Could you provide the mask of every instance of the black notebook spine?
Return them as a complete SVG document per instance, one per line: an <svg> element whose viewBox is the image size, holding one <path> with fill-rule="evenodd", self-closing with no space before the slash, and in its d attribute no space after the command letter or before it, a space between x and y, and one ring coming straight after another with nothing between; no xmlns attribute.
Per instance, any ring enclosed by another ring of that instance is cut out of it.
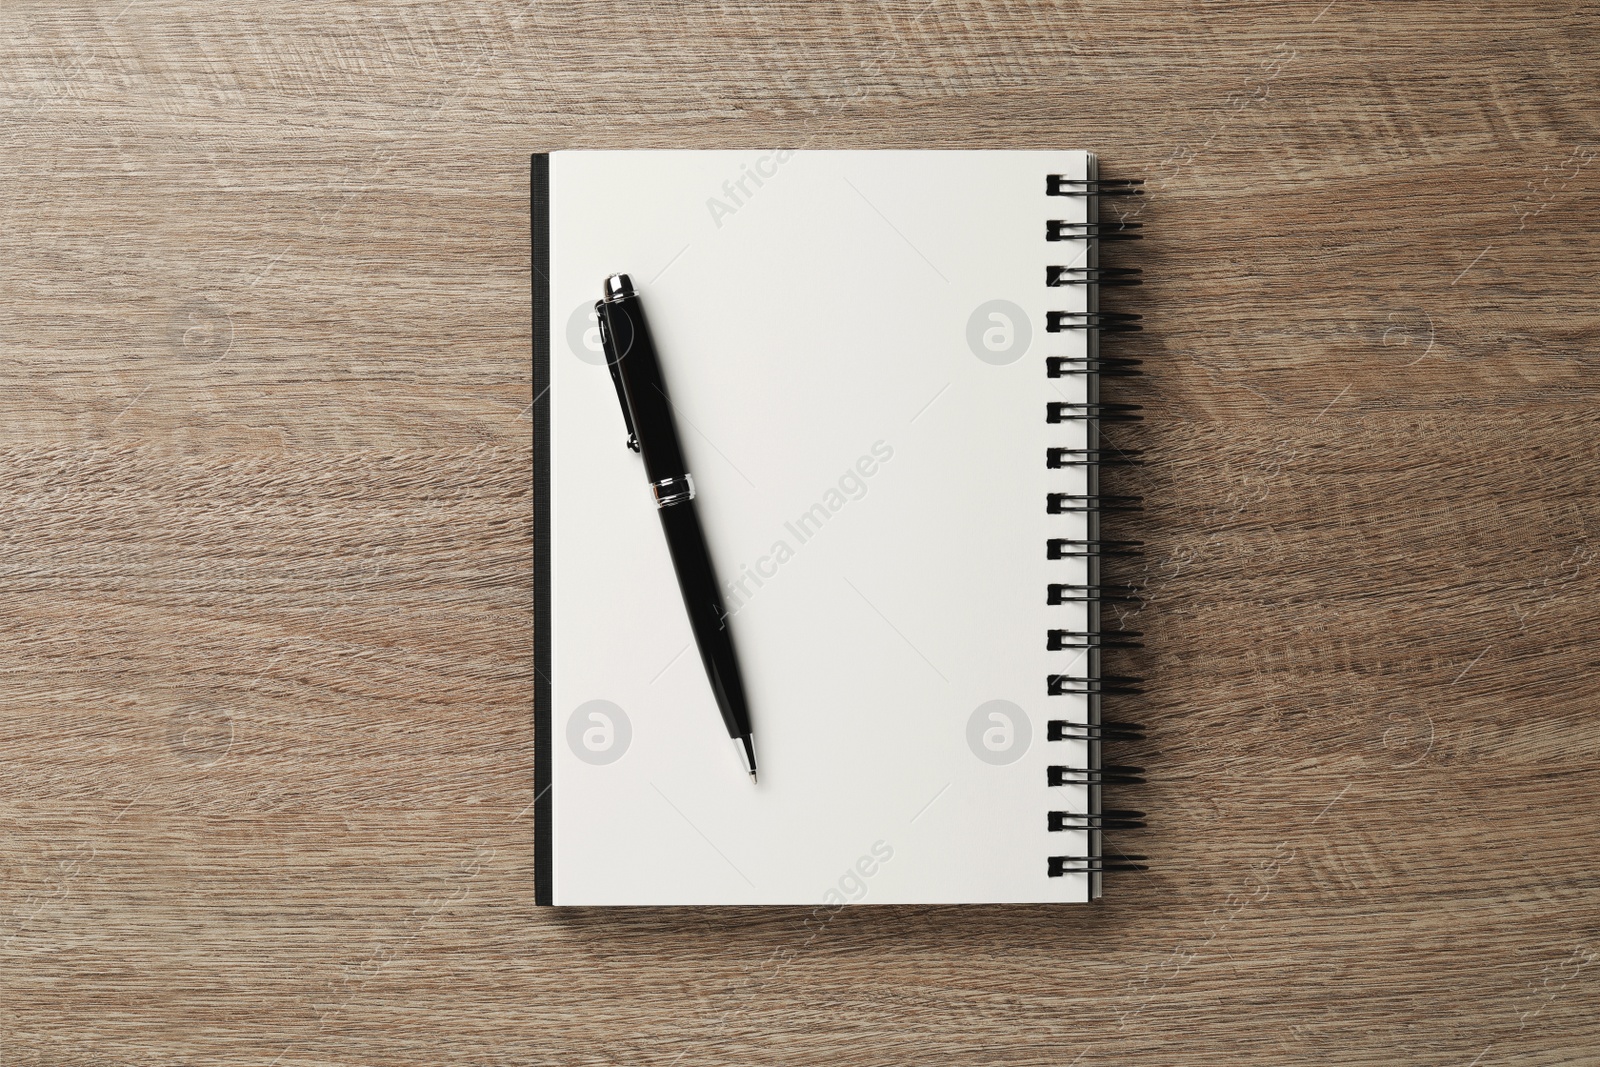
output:
<svg viewBox="0 0 1600 1067"><path fill-rule="evenodd" d="M534 788L535 904L541 906L553 905L553 745L551 602L550 454L551 414L550 273L549 254L550 204L549 155L532 154L530 175L532 352L533 493L534 607Z"/></svg>
<svg viewBox="0 0 1600 1067"><path fill-rule="evenodd" d="M1143 738L1141 726L1106 717L1105 700L1141 693L1139 678L1104 672L1103 653L1140 647L1136 631L1105 631L1106 606L1134 599L1135 590L1103 581L1102 560L1139 555L1142 543L1106 537L1104 515L1140 510L1141 498L1101 492L1102 467L1140 464L1138 451L1120 448L1107 439L1103 424L1141 421L1140 405L1104 402L1100 396L1102 378L1140 376L1140 361L1102 352L1102 337L1141 330L1140 316L1101 308L1101 290L1142 284L1140 269L1100 264L1101 243L1140 240L1140 222L1101 220L1101 198L1142 196L1142 180L1101 180L1092 159L1085 179L1046 174L1046 195L1087 201L1086 221L1047 219L1045 237L1065 253L1045 269L1046 286L1083 288L1085 311L1047 311L1047 333L1082 332L1086 339L1084 357L1048 357L1045 371L1050 378L1079 377L1086 383L1083 403L1049 402L1046 417L1051 424L1082 424L1082 446L1048 448L1045 465L1052 469L1082 467L1085 487L1083 494L1048 493L1046 507L1050 514L1083 513L1088 521L1084 539L1051 538L1045 547L1047 559L1082 561L1083 583L1051 583L1046 591L1049 605L1084 604L1088 622L1083 630L1051 629L1046 636L1048 650L1067 654L1070 673L1051 674L1046 680L1049 695L1084 697L1088 710L1083 722L1052 718L1048 725L1047 742L1077 742L1088 749L1081 766L1052 761L1047 769L1048 787L1079 786L1088 800L1081 809L1049 811L1048 830L1082 836L1087 843L1081 852L1048 856L1047 876L1088 875L1090 899L1101 897L1104 872L1146 869L1142 857L1107 849L1106 832L1143 827L1144 812L1104 806L1106 788L1143 782L1143 768L1105 762L1104 746Z"/></svg>

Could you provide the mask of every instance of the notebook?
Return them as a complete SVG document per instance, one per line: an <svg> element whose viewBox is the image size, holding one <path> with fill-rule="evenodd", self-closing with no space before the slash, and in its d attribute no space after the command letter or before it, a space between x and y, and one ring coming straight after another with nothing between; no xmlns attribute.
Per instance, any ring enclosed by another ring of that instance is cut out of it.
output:
<svg viewBox="0 0 1600 1067"><path fill-rule="evenodd" d="M1132 281L1131 271L1099 268L1098 239L1135 228L1095 223L1098 195L1136 192L1129 183L1098 183L1094 156L1073 151L559 151L532 158L536 607L536 900L553 905L807 905L1090 901L1102 893L1102 872L1121 863L1103 836L1136 814L1103 807L1101 790L1133 774L1102 763L1101 744L1123 729L1102 719L1101 699L1127 682L1100 676L1101 651L1123 637L1100 635L1099 549L1098 470L1101 419L1134 417L1126 405L1101 405L1095 371L1131 365L1098 352L1100 333L1132 322L1098 308L1098 281ZM655 338L748 693L761 778L753 785L736 759L695 648L650 491L627 436L593 313L604 278L631 273Z"/></svg>

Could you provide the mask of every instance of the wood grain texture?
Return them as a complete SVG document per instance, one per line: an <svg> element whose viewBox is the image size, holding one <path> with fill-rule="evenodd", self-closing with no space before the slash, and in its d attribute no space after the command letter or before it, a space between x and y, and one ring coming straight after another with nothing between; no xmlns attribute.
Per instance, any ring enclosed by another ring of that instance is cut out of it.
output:
<svg viewBox="0 0 1600 1067"><path fill-rule="evenodd" d="M1583 3L1040 3L1029 0L738 3L240 4L9 1L0 24L0 303L4 629L0 635L0 1064L549 1064L1600 1063L1600 863L1595 488L1600 472L1595 291L1600 13ZM1115 877L1098 907L848 909L816 933L792 910L541 911L532 906L532 648L527 153L564 146L1096 148L1110 176L1146 176L1144 285L1116 305L1145 314L1149 379L1117 389L1151 416L1118 440L1148 448L1151 464L1109 488L1146 493L1150 509L1122 532L1148 541L1140 659L1151 784L1122 797L1156 819L1120 844L1154 858L1150 874Z"/></svg>

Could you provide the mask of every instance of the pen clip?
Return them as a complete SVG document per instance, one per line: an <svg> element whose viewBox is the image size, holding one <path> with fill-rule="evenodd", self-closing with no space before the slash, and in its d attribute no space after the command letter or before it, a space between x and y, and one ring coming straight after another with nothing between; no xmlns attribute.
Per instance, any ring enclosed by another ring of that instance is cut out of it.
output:
<svg viewBox="0 0 1600 1067"><path fill-rule="evenodd" d="M611 336L606 324L605 301L596 301L595 311L599 327L603 352L607 366L616 390L628 435L626 446L636 453L640 451L618 362Z"/></svg>

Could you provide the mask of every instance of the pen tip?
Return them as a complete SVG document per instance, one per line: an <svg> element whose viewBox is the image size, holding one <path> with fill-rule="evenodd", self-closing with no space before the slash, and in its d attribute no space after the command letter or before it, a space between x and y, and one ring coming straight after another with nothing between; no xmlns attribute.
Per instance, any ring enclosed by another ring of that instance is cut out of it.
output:
<svg viewBox="0 0 1600 1067"><path fill-rule="evenodd" d="M734 738L734 743L742 765L754 783L757 779L755 757L750 735Z"/></svg>

